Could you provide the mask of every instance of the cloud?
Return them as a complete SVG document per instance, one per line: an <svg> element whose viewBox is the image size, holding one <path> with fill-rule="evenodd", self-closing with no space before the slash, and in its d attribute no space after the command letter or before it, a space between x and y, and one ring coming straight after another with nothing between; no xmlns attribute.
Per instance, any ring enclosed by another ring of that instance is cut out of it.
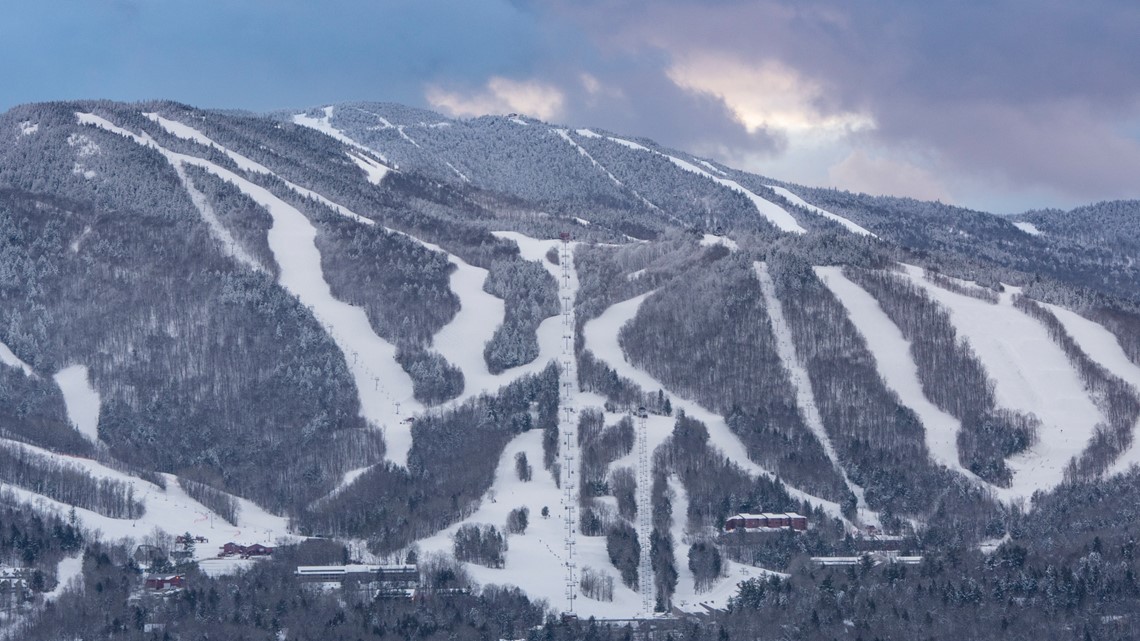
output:
<svg viewBox="0 0 1140 641"><path fill-rule="evenodd" d="M879 195L909 196L917 199L950 201L950 194L945 185L929 170L906 161L882 156L875 156L861 150L855 150L839 163L830 168L828 174L833 186L853 191Z"/></svg>
<svg viewBox="0 0 1140 641"><path fill-rule="evenodd" d="M564 93L555 86L534 81L518 81L493 75L483 88L473 93L464 93L448 90L436 85L429 85L424 95L432 106L456 117L470 117L489 114L500 114L516 112L532 116L544 120L551 120L562 117L565 99Z"/></svg>

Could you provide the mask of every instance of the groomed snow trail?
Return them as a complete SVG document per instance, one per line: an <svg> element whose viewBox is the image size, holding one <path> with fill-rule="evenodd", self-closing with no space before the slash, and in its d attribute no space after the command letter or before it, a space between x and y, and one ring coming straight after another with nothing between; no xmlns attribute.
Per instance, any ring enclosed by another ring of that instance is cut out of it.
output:
<svg viewBox="0 0 1140 641"><path fill-rule="evenodd" d="M664 390L670 394L674 410L684 410L687 415L704 423L708 430L710 446L721 451L727 459L752 476L764 476L774 480L776 476L750 459L745 446L728 427L724 418L691 401L670 392L667 387L648 373L629 362L617 339L621 328L635 317L640 306L653 292L649 292L611 306L600 316L586 323L583 331L586 349L590 349L597 359L610 365L619 376L628 378L645 391ZM651 452L671 435L675 418L650 415L649 420ZM785 488L793 498L819 506L829 514L846 522L838 504L806 493L784 483Z"/></svg>
<svg viewBox="0 0 1140 641"><path fill-rule="evenodd" d="M959 336L968 342L995 385L995 400L999 407L1037 416L1040 422L1038 443L1028 450L1006 460L1014 476L1010 488L994 488L995 495L1010 501L1030 497L1037 490L1048 491L1060 484L1070 461L1085 450L1103 415L1089 397L1080 378L1065 354L1054 342L1043 325L1013 307L1012 296L1016 290L1008 287L996 305L937 287L924 279L921 267L903 265L907 276L948 312Z"/></svg>
<svg viewBox="0 0 1140 641"><path fill-rule="evenodd" d="M877 236L865 228L842 216L833 213L818 207L807 202L792 192L782 187L771 185L767 186L792 204L799 206L830 220L838 223L850 231L857 234L877 238Z"/></svg>
<svg viewBox="0 0 1140 641"><path fill-rule="evenodd" d="M1140 391L1140 368L1128 358L1115 335L1099 324L1067 309L1052 304L1040 303L1058 319L1083 352L1111 374L1119 378L1131 386L1134 394ZM1140 464L1140 433L1137 425L1133 429L1133 443L1114 463L1108 470L1109 475L1125 472L1132 466Z"/></svg>
<svg viewBox="0 0 1140 641"><path fill-rule="evenodd" d="M349 146L368 153L378 155L383 162L388 162L387 158L378 151L359 143L348 136L342 131L332 126L331 121L335 107L327 106L323 108L323 116L318 118L301 114L293 115L293 122L298 125L304 126L321 132Z"/></svg>
<svg viewBox="0 0 1140 641"><path fill-rule="evenodd" d="M98 422L101 404L99 394L90 384L88 369L83 365L72 365L56 373L53 378L63 394L66 412L70 423L85 437L92 442L98 441Z"/></svg>
<svg viewBox="0 0 1140 641"><path fill-rule="evenodd" d="M879 516L866 505L864 488L851 481L841 463L822 421L815 399L810 378L805 367L799 357L783 311L783 306L776 293L775 287L765 262L755 262L754 266L771 323L778 354L796 393L796 401L806 425L812 432L823 448L825 453L843 479L845 484L857 499L857 513L861 523L880 526Z"/></svg>
<svg viewBox="0 0 1140 641"><path fill-rule="evenodd" d="M578 153L586 158L597 168L601 171L617 186L627 189L644 204L651 209L657 211L661 211L658 207L635 190L625 185L609 171L606 167L601 164L580 145L573 139L568 130L564 129L552 129L555 133L578 151ZM576 132L581 135L583 130ZM585 134L583 137L592 137Z"/></svg>
<svg viewBox="0 0 1140 641"><path fill-rule="evenodd" d="M6 344L0 341L0 362L8 366L22 370L26 376L37 377L32 367L18 357Z"/></svg>
<svg viewBox="0 0 1140 641"><path fill-rule="evenodd" d="M272 515L250 501L234 496L239 506L236 528L186 494L178 484L175 475L165 474L166 488L108 467L91 459L57 453L41 448L0 438L0 447L80 469L95 478L119 481L127 484L134 490L134 498L144 504L145 512L139 519L115 519L81 508L75 508L76 515L85 528L101 532L105 539L129 538L137 540L152 533L156 528L173 535L189 532L213 539L222 538L244 544L260 543L271 544L281 538L292 540L298 538L289 533L287 518ZM37 505L66 519L73 507L8 483L0 483L0 488L11 491L22 501ZM202 558L216 555L216 547L200 546L197 551Z"/></svg>
<svg viewBox="0 0 1140 641"><path fill-rule="evenodd" d="M304 214L266 189L210 161L165 150L153 140L120 128L94 114L77 114L80 122L102 128L124 136L143 146L153 148L180 163L198 166L233 185L269 212L274 221L268 233L269 246L280 268L279 283L308 307L341 351L356 384L361 406L361 415L375 427L384 429L388 458L399 465L405 465L411 445L410 427L402 421L402 416L422 411L423 407L414 399L412 381L395 360L396 347L375 334L363 309L336 299L324 277L319 250L316 246L316 229ZM325 200L343 214L360 221L373 222ZM312 191L296 188L303 194Z"/></svg>
<svg viewBox="0 0 1140 641"><path fill-rule="evenodd" d="M777 205L748 190L738 183L730 179L713 175L691 163L683 160L648 148L633 142L609 136L608 140L632 149L643 151L663 156L682 169L702 176L743 195L749 199L760 214L775 226L782 231L796 233L805 233L806 231L791 214Z"/></svg>
<svg viewBox="0 0 1140 641"><path fill-rule="evenodd" d="M957 436L961 426L959 420L938 408L925 396L910 349L911 344L883 310L874 297L843 275L841 267L815 267L817 275L845 308L852 322L863 337L875 361L877 370L889 389L896 393L902 403L917 414L924 429L926 446L935 462L979 482L979 478L960 464L957 445Z"/></svg>

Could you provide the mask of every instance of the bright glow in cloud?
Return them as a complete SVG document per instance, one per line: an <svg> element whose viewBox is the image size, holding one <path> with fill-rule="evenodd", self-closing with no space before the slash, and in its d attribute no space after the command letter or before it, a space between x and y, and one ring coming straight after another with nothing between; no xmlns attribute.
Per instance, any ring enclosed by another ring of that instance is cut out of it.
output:
<svg viewBox="0 0 1140 641"><path fill-rule="evenodd" d="M483 89L470 94L447 90L437 85L428 86L424 96L432 106L456 117L467 117L514 112L525 114L543 120L552 120L560 117L564 111L565 95L556 87L535 81L518 81L496 76L490 78Z"/></svg>
<svg viewBox="0 0 1140 641"><path fill-rule="evenodd" d="M669 80L687 90L706 93L720 98L751 133L766 128L782 129L792 135L829 138L840 137L851 132L875 127L870 115L853 112L823 113L817 104L824 91L820 84L799 74L794 70L774 60L768 60L758 63L749 63L708 52L702 52L682 57L666 70Z"/></svg>
<svg viewBox="0 0 1140 641"><path fill-rule="evenodd" d="M855 150L842 161L830 168L828 174L833 185L840 188L877 195L907 196L923 200L940 200L944 202L952 202L949 192L941 180L929 170L905 160L883 157L873 156L861 150Z"/></svg>

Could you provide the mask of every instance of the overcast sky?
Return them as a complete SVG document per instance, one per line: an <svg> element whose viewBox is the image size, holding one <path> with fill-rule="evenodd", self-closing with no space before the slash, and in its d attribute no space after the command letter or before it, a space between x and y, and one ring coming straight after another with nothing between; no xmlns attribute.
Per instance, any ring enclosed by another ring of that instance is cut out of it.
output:
<svg viewBox="0 0 1140 641"><path fill-rule="evenodd" d="M456 117L517 111L554 122L599 127L642 136L784 180L867 192L914 196L1003 213L1043 207L1069 207L1097 200L1140 197L1140 3L1133 0L1035 0L978 2L957 0L703 0L450 0L367 1L331 0L0 0L0 111L23 102L78 98L173 99L198 106L263 110L315 106L350 100L391 101L432 108Z"/></svg>

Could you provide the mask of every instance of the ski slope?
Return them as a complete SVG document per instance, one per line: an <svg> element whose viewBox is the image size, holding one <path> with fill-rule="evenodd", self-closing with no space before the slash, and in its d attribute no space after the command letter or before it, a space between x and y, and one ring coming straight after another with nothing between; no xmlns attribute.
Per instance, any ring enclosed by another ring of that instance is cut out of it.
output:
<svg viewBox="0 0 1140 641"><path fill-rule="evenodd" d="M270 514L252 502L233 496L238 504L237 526L231 525L206 507L189 497L178 484L175 475L165 474L166 488L116 470L91 459L55 453L45 449L0 438L0 447L22 451L26 454L77 468L98 479L110 479L128 484L134 491L134 498L145 505L145 514L137 519L115 519L78 507L74 508L76 516L85 528L99 532L105 540L129 538L139 542L157 529L172 535L187 533L208 537L212 543L199 545L195 552L201 559L216 555L217 547L228 541L244 544L260 543L272 545L279 539L296 540L288 529L288 519ZM53 512L66 519L73 507L25 489L1 482L0 489L11 491L19 500Z"/></svg>
<svg viewBox="0 0 1140 641"><path fill-rule="evenodd" d="M684 410L687 415L704 423L708 430L710 445L724 454L726 458L751 476L777 477L751 460L743 443L728 427L724 418L692 401L679 397L651 375L629 362L617 339L621 328L635 317L640 305L653 291L610 306L603 314L587 323L584 328L585 348L591 350L597 359L608 364L618 375L629 379L646 391L663 390L669 393L675 410ZM672 433L674 418L651 415L648 420L649 431L651 448L655 448ZM792 498L820 506L830 515L845 520L838 504L808 494L785 484Z"/></svg>
<svg viewBox="0 0 1140 641"><path fill-rule="evenodd" d="M1128 358L1115 335L1101 325L1067 309L1052 304L1040 303L1058 319L1082 351L1111 374L1119 378L1131 386L1135 395L1140 388L1140 368ZM1132 444L1109 469L1109 475L1126 471L1133 465L1140 465L1140 435L1134 425Z"/></svg>
<svg viewBox="0 0 1140 641"><path fill-rule="evenodd" d="M304 126L321 132L349 146L366 153L378 155L383 162L388 162L386 157L378 151L355 141L340 130L332 126L331 119L334 113L335 107L326 105L323 109L323 117L314 117L303 114L297 114L293 116L293 122L298 125Z"/></svg>
<svg viewBox="0 0 1140 641"><path fill-rule="evenodd" d="M1041 421L1038 443L1028 450L1008 459L1007 463L1013 473L1012 485L1009 489L993 488L996 495L1008 501L1031 496L1035 491L1052 489L1063 481L1066 465L1086 448L1102 415L1085 390L1083 383L1064 353L1054 342L1043 325L1013 307L1012 297L1018 290L1007 286L997 305L943 289L924 280L920 267L904 265L907 277L947 310L959 336L968 342L995 385L995 400L999 407L1034 415Z"/></svg>
<svg viewBox="0 0 1140 641"><path fill-rule="evenodd" d="M1043 233L1032 223L1028 222L1014 222L1013 225L1018 229L1031 236L1038 236Z"/></svg>
<svg viewBox="0 0 1140 641"><path fill-rule="evenodd" d="M632 149L656 154L664 157L683 170L700 175L743 195L748 199L762 216L782 231L796 233L805 233L806 231L795 219L792 215L782 208L752 192L733 180L716 176L686 161L648 148L630 141L614 137L608 137L608 140Z"/></svg>
<svg viewBox="0 0 1140 641"><path fill-rule="evenodd" d="M974 474L961 465L957 446L957 436L961 426L958 419L937 407L926 397L910 350L911 344L882 309L875 298L843 275L841 267L816 267L814 271L845 308L852 322L863 337L875 361L877 370L889 389L899 396L900 402L918 415L924 429L926 446L935 462L972 479L980 481Z"/></svg>
<svg viewBox="0 0 1140 641"><path fill-rule="evenodd" d="M401 414L420 412L424 408L414 399L412 381L395 360L396 347L375 334L363 309L336 299L324 277L320 253L316 246L316 229L304 214L266 189L229 170L207 160L166 150L148 137L135 134L92 114L77 114L80 123L99 127L126 137L143 146L154 149L172 161L200 167L236 187L269 213L273 222L268 234L269 246L280 269L279 284L307 306L341 351L356 384L363 417L372 425L384 430L388 458L399 465L405 465L411 442L410 427L401 420ZM320 197L339 212L359 222L373 222ZM287 182L285 183L303 195L320 196Z"/></svg>
<svg viewBox="0 0 1140 641"><path fill-rule="evenodd" d="M63 395L67 417L72 426L91 442L98 442L98 422L100 410L100 395L91 385L87 368L83 365L72 365L56 373L53 378Z"/></svg>
<svg viewBox="0 0 1140 641"><path fill-rule="evenodd" d="M865 228L846 218L818 207L807 202L792 192L782 187L771 185L767 186L786 200L795 205L801 207L828 219L838 223L850 231L857 234L877 238L877 236Z"/></svg>
<svg viewBox="0 0 1140 641"><path fill-rule="evenodd" d="M815 399L810 378L804 365L797 353L793 339L783 312L783 306L776 293L775 287L765 262L755 262L754 269L760 283L766 309L770 318L777 352L795 392L797 405L805 424L812 432L820 443L825 453L843 479L846 486L856 497L858 518L862 524L881 526L878 515L867 506L863 488L851 481L840 461L822 421Z"/></svg>
<svg viewBox="0 0 1140 641"><path fill-rule="evenodd" d="M710 247L718 245L722 245L731 251L735 251L739 250L739 246L735 241L728 237L705 233L699 243L700 246L705 247Z"/></svg>
<svg viewBox="0 0 1140 641"><path fill-rule="evenodd" d="M35 377L37 376L31 366L18 357L6 344L0 341L0 362L8 366L22 370L26 376Z"/></svg>

